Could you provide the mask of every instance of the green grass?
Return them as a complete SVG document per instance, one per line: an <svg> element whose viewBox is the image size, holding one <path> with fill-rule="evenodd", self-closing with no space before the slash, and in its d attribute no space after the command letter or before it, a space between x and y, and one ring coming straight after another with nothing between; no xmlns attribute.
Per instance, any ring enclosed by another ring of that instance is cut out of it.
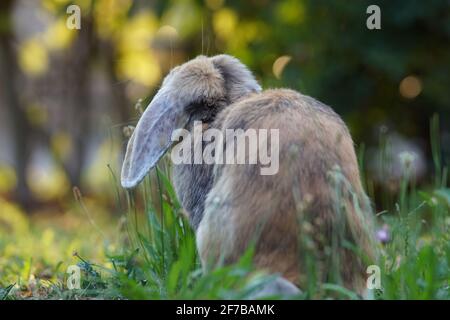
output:
<svg viewBox="0 0 450 320"><path fill-rule="evenodd" d="M168 164L163 162L144 182L135 193L125 193L117 187L117 201L119 209L127 212L125 219L118 218L106 223L90 212L82 197L78 196L78 204L82 213L68 215L75 226L65 229L57 225L49 227L48 223L32 224L12 205L3 206L3 218L7 208L10 233L0 233L0 299L244 299L249 297L263 285L273 280L275 276L256 271L252 264L252 247L235 265L227 266L204 272L201 268L196 250L194 234L183 215L168 176ZM448 186L448 168L442 163L438 135L439 130L437 118L432 118L431 137L433 152L434 173L428 187L417 188L406 164L398 192L378 195L371 191L370 195L382 199L384 208L375 216L378 227L387 226L391 238L388 243L379 244L381 253L378 265L381 271L381 288L375 291L374 299L450 299L450 190ZM298 299L359 299L358 295L344 288L338 283L319 283L314 275L314 260L309 256L305 256L310 281ZM78 264L82 271L81 289L68 290L66 284L68 275L66 271L70 264ZM367 180L363 169L364 183L372 190L373 181ZM359 156L362 166L363 150ZM384 141L385 146L389 147L389 141Z"/></svg>

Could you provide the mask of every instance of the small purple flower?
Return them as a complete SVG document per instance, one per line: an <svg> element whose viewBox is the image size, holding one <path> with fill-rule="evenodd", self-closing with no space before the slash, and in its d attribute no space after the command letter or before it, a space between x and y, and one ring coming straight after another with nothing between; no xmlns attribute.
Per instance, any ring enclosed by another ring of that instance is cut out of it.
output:
<svg viewBox="0 0 450 320"><path fill-rule="evenodd" d="M376 237L378 241L384 244L388 243L391 239L389 229L389 227L386 223L383 227L376 232Z"/></svg>

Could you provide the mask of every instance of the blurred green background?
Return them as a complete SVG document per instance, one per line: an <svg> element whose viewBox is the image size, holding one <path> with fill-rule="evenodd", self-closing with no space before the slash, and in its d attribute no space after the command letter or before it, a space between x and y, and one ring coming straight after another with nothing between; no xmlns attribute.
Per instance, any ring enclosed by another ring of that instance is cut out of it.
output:
<svg viewBox="0 0 450 320"><path fill-rule="evenodd" d="M120 216L124 214L123 195L117 180L126 143L123 127L136 124L139 113L134 106L140 98L146 106L169 69L198 55L231 54L242 60L254 73L264 88L289 87L316 98L333 107L346 121L354 138L369 195L375 202L376 210L386 209L394 202L386 203L374 196L378 188L393 194L398 193L404 161L413 161L413 181L426 189L434 175L429 123L433 113L439 116L441 149L443 162L448 164L450 154L450 0L406 1L285 0L281 1L259 0L240 1L222 0L137 1L125 0L1 0L0 5L0 284L14 283L17 277L27 280L51 278L61 260L69 264L73 250L101 262L105 250L114 250L123 245ZM72 3L81 8L81 30L71 30L66 27L67 8ZM366 8L373 3L381 8L381 30L368 30ZM26 286L24 296L32 295L32 286ZM380 166L380 159L388 160L389 168ZM391 147L388 152L381 148L387 141Z"/></svg>
<svg viewBox="0 0 450 320"><path fill-rule="evenodd" d="M386 132L393 137L394 152L408 151L415 154L417 162L416 171L419 181L426 180L429 168L429 120L433 113L438 113L441 120L444 158L450 155L450 92L449 88L450 58L450 1L345 1L297 0L275 1L262 0L244 1L208 0L204 1L56 0L31 1L5 0L0 3L0 72L1 76L0 107L0 195L17 202L28 211L34 211L42 207L61 206L61 201L71 195L71 187L80 186L85 193L95 193L102 199L111 188L111 170L117 174L126 140L121 133L123 126L136 123L138 113L132 108L140 97L147 102L171 67L201 54L229 53L241 59L255 74L264 87L290 87L317 98L333 107L349 125L357 146L366 145L369 174L380 175L369 160L377 158L377 150L371 147L378 143L380 132ZM80 6L82 18L80 31L66 28L67 7L72 3ZM367 8L372 3L381 7L381 30L369 30L366 26Z"/></svg>

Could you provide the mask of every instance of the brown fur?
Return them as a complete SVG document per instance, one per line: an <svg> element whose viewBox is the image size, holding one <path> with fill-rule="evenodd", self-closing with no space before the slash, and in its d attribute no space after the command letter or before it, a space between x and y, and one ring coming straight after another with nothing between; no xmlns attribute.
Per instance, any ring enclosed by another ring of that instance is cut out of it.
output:
<svg viewBox="0 0 450 320"><path fill-rule="evenodd" d="M173 70L164 81L161 91L168 92L167 107L172 105L183 106L180 117L187 121L186 128L191 129L194 120L202 120L209 127L220 129L279 129L279 172L274 175L260 175L259 165L175 165L173 169L173 180L176 192L196 231L198 249L204 265L235 262L252 242L256 243L254 260L257 267L282 274L285 278L301 287L307 283L304 256L307 251L316 258L319 280L328 281L332 268L338 268L343 285L360 293L364 293L366 261L345 246L345 240L351 243L370 261L374 256L370 205L361 185L357 162L351 137L345 124L331 108L310 97L288 89L261 90L251 73L237 59L224 55L211 58L199 57ZM154 156L148 160L132 156L135 146L129 146L126 159L127 172L121 176L125 186L134 185L138 179L129 177L139 165L139 161L155 162ZM152 136L143 136L140 141L149 141L147 148L155 148L151 140L163 137L159 132L166 132L156 124L151 123L153 130L147 130ZM137 135L144 134L137 126Z"/></svg>
<svg viewBox="0 0 450 320"><path fill-rule="evenodd" d="M309 231L319 249L330 245L329 237L336 219L334 206L342 201L332 198L333 186L328 177L330 171L337 165L351 185L365 211L370 210L361 184L352 140L343 122L331 109L308 97L303 96L291 90L281 89L267 91L251 96L228 107L223 117L220 113L215 124L223 128L240 128L245 130L249 128L280 128L280 172L272 176L259 175L258 167L247 165L222 165L214 178L214 185L208 195L203 219L199 226L197 235L198 247L204 263L212 256L224 255L225 261L236 261L253 239L257 241L255 260L256 266L283 274L285 278L301 286L306 281L300 277L301 271L298 238L303 235L298 221L305 218L312 227ZM356 235L348 235L350 241L354 241L369 257L373 257L369 235L363 232L363 225L371 222L369 217L364 221L355 212L354 205L350 199L343 199L347 211L344 219L350 219L344 222L355 229ZM344 257L343 281L348 287L363 292L365 269L357 257L348 250L339 249ZM326 258L319 255L318 263L323 263ZM260 222L262 230L257 227ZM317 267L324 269L326 265Z"/></svg>

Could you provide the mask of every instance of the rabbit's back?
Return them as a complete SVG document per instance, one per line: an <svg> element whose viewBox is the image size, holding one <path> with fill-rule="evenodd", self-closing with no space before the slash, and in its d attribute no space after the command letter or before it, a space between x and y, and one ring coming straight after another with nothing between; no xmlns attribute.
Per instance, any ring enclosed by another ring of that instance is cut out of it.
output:
<svg viewBox="0 0 450 320"><path fill-rule="evenodd" d="M333 267L341 268L337 273L348 287L363 290L365 268L361 260L351 250L342 248L346 241L353 243L368 257L372 257L370 207L361 185L353 143L345 124L332 109L312 98L287 89L276 89L252 95L228 107L219 114L213 126L222 129L267 129L270 134L271 129L279 130L279 171L272 175L260 175L261 164L229 164L217 165L214 169L214 180L204 205L204 213L197 231L197 241L200 254L204 263L223 258L225 262L234 262L255 240L255 265L279 273L289 280L301 286L306 280L305 254L309 254L317 259L317 272L322 279L329 278Z"/></svg>

